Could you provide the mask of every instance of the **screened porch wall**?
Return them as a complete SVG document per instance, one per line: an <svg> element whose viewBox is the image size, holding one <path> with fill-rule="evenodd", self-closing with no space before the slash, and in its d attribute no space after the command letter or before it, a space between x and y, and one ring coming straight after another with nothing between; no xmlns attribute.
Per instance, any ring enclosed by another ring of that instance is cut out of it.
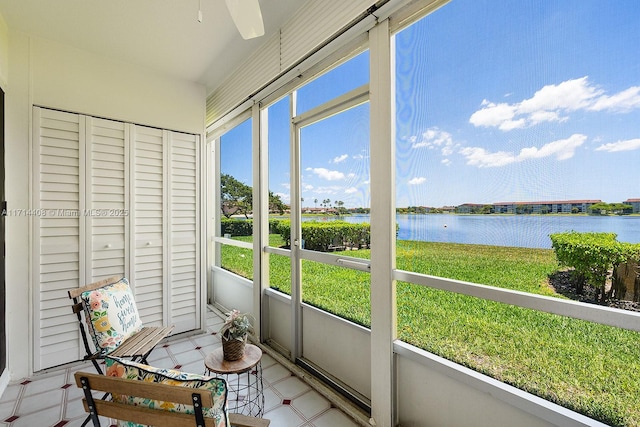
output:
<svg viewBox="0 0 640 427"><path fill-rule="evenodd" d="M307 307L303 304L301 309L313 318L311 327L317 330L316 337L323 337L322 342L311 342L308 349L322 368L366 398L371 397L373 424L388 426L398 425L407 426L438 425L446 426L473 425L481 426L512 425L514 421L523 426L547 426L558 425L591 426L602 424L576 413L451 362L395 339L380 340L380 330L366 331L361 339L353 339L352 330L357 326L344 321L334 322L334 315ZM249 105L244 103L251 93L278 76L277 73L267 74L278 67L259 66L261 55L249 59L240 70L207 100L207 124L214 133L217 126L233 120L234 114L243 112ZM260 295L264 326L262 339L286 355L297 354L301 349L296 349L292 329L309 327L305 322L296 326L292 320L295 316L290 297L266 287L260 280L267 281L265 276L253 282L254 287L264 286L261 293L249 289L241 291L247 295ZM427 11L446 2L425 0L416 2L396 2L399 19L406 19L420 9ZM280 82L282 88L272 88L281 95L295 87L307 76L299 75L290 80L283 78ZM391 150L382 144L391 144L392 138L382 138L372 143L372 158ZM372 324L391 329L394 325L394 320L372 310ZM377 241L381 242L395 231L390 227L378 222ZM391 81L374 82L372 77L371 92L382 90L391 93ZM390 280L382 285L392 287L395 279L390 271L385 270ZM372 52L385 43L376 39L369 47ZM376 101L371 97L372 111L376 102L392 102L383 96ZM372 136L381 128L372 120ZM312 33L300 30L298 38L303 39ZM302 359L306 358L306 342L302 340ZM326 350L339 347L342 357ZM255 69L261 67L265 74L259 77ZM220 294L220 300L230 300L230 295ZM258 154L254 153L254 169L258 163ZM264 101L257 96L249 104ZM387 365L379 362L384 358L390 361ZM372 202L372 234L374 229L373 208ZM380 119L391 121L391 114ZM274 101L277 97L269 96L267 101ZM370 345L368 341L368 333L372 336ZM384 32L378 31L378 36L383 37ZM212 286L216 288L214 273ZM362 361L371 361L371 367ZM392 184L386 183L382 191ZM379 338L373 339L374 332ZM398 29L397 21L393 28Z"/></svg>

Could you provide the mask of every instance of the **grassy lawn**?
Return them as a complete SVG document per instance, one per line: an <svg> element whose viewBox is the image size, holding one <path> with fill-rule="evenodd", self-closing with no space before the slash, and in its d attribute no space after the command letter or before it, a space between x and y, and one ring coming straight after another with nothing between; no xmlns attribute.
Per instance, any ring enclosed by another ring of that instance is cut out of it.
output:
<svg viewBox="0 0 640 427"><path fill-rule="evenodd" d="M640 426L640 407L637 402L640 395L640 334L600 325L410 284L399 281L397 285L398 335L402 340L608 424L619 426ZM551 250L437 243L397 241L397 268L405 270L546 295L556 295L546 284L547 276L558 268ZM366 326L370 325L369 282L368 273L303 261L303 298L306 302ZM251 277L251 251L225 246L222 266L246 277ZM290 262L288 257L270 255L271 287L290 293ZM348 256L369 257L369 250L349 251ZM279 246L279 236L272 236L272 245Z"/></svg>

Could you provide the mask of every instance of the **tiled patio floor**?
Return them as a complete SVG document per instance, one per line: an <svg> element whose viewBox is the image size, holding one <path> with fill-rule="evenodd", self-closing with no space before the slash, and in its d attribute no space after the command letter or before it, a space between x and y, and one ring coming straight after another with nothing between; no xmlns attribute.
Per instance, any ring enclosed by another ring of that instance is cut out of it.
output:
<svg viewBox="0 0 640 427"><path fill-rule="evenodd" d="M0 399L0 427L43 427L48 426L63 427L73 427L80 426L86 417L81 403L82 393L74 384L73 374L77 371L95 372L90 363L84 363L65 366L9 385ZM273 427L299 426L304 427L349 427L358 425L336 408L327 400L271 357L265 354L262 359L265 406L264 417L270 419ZM212 312L208 312L207 333L188 337L169 340L166 345L157 347L149 358L149 364L164 368L177 368L185 372L204 373L204 357L213 350L221 345L218 337L211 333L219 330L222 320ZM112 420L102 419L102 426L110 426L116 424Z"/></svg>

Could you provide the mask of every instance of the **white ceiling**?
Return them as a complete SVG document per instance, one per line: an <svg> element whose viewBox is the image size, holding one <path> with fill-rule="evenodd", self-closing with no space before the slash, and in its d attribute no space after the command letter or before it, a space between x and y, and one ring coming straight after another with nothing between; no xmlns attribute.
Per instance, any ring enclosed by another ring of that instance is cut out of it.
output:
<svg viewBox="0 0 640 427"><path fill-rule="evenodd" d="M306 0L260 0L265 27L265 37L244 41L236 30L223 0L0 0L0 12L10 30L17 30L62 43L114 59L147 67L160 73L204 84L208 94L219 85L228 74L281 27ZM203 14L202 24L197 21L199 7Z"/></svg>

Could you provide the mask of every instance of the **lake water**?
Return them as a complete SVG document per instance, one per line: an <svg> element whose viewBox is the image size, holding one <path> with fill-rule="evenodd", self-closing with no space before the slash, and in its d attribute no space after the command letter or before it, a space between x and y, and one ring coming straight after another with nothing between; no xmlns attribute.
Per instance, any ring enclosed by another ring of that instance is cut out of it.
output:
<svg viewBox="0 0 640 427"><path fill-rule="evenodd" d="M528 215L465 215L443 214L427 214L425 215L397 215L396 220L399 226L398 239L441 242L541 248L552 248L549 234L574 230L580 232L616 232L620 242L640 243L640 216ZM324 220L341 219L351 223L370 222L370 215L348 215L341 218L328 216ZM307 219L323 220L316 217Z"/></svg>

